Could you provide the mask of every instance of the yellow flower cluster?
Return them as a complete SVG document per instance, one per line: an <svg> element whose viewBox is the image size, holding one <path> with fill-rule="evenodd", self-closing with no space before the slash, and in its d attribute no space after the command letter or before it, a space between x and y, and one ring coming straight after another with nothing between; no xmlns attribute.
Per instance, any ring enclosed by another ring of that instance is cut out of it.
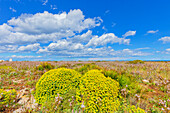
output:
<svg viewBox="0 0 170 113"><path fill-rule="evenodd" d="M10 104L14 103L14 101L16 98L17 93L15 89L14 89L7 91L6 91L2 89L0 89L0 111L2 108L1 107L5 106L9 106Z"/></svg>
<svg viewBox="0 0 170 113"><path fill-rule="evenodd" d="M58 96L59 93L61 97L68 92L74 89L76 90L75 94L76 96L76 100L77 104L85 110L85 112L94 112L92 113L99 112L112 112L117 111L120 105L120 101L118 100L119 84L118 82L114 80L109 77L106 78L99 70L92 70L87 72L86 74L82 76L77 72L73 70L64 68L60 68L58 69L54 69L47 72L40 78L36 85L36 99L39 104L43 104L44 102L48 100L53 99Z"/></svg>
<svg viewBox="0 0 170 113"><path fill-rule="evenodd" d="M58 68L60 69L54 69L49 71L42 75L42 76L39 80L36 85L36 94L35 98L36 100L39 104L43 104L46 100L54 99L59 93L61 96L63 95L68 91L72 89L74 89L78 86L81 75L77 72L75 70L63 68Z"/></svg>
<svg viewBox="0 0 170 113"><path fill-rule="evenodd" d="M120 104L119 100L117 99L119 88L119 83L116 81L110 78L111 77L106 78L101 72L102 71L96 70L92 70L90 71L89 71L82 77L80 81L79 88L76 93L76 100L77 102L85 105L85 111L88 112L94 112L92 113L99 112L112 112L117 111L118 108Z"/></svg>
<svg viewBox="0 0 170 113"><path fill-rule="evenodd" d="M131 109L126 110L130 113L146 113L145 110L138 107L137 108L133 105L129 108Z"/></svg>
<svg viewBox="0 0 170 113"><path fill-rule="evenodd" d="M10 66L1 65L0 68L1 69L12 69L12 67Z"/></svg>
<svg viewBox="0 0 170 113"><path fill-rule="evenodd" d="M0 68L1 73L2 72L7 70L10 71L14 71L14 70L11 66L7 66L1 65Z"/></svg>

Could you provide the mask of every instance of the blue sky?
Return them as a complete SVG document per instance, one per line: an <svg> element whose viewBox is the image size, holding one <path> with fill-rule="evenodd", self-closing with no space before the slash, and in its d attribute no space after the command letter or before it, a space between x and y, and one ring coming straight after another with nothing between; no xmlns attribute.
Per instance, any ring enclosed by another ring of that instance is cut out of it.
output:
<svg viewBox="0 0 170 113"><path fill-rule="evenodd" d="M146 60L170 60L170 13L169 0L98 0L96 3L96 0L0 0L0 59L5 60L11 58L14 60L133 60L137 59Z"/></svg>

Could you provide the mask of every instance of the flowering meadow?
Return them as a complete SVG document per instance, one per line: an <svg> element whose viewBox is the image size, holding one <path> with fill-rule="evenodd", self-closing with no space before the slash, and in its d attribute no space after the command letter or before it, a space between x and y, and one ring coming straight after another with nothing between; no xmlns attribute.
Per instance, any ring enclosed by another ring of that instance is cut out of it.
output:
<svg viewBox="0 0 170 113"><path fill-rule="evenodd" d="M13 62L6 61L0 62L0 112L7 113L11 112L16 113L106 113L146 113L144 112L153 113L166 113L170 112L170 62L163 61L159 62L134 60L136 61L48 61L44 62L36 61L11 61Z"/></svg>

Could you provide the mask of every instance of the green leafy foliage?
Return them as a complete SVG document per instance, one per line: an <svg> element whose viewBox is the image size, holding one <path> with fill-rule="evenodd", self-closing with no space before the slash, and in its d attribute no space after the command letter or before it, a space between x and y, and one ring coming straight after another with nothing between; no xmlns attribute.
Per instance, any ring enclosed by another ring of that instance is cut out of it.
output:
<svg viewBox="0 0 170 113"><path fill-rule="evenodd" d="M140 60L132 60L134 61L130 61L127 63L132 64L144 64L144 61Z"/></svg>
<svg viewBox="0 0 170 113"><path fill-rule="evenodd" d="M54 69L54 66L49 63L45 62L43 62L38 66L35 68L41 71L45 70L49 70Z"/></svg>
<svg viewBox="0 0 170 113"><path fill-rule="evenodd" d="M137 84L136 78L131 75L125 74L121 74L123 75L119 75L117 80L119 83L121 88L124 88L128 86L130 88L135 88Z"/></svg>
<svg viewBox="0 0 170 113"><path fill-rule="evenodd" d="M110 70L106 71L101 72L107 77L109 77L115 80L119 79L118 78L118 76L117 72Z"/></svg>
<svg viewBox="0 0 170 113"><path fill-rule="evenodd" d="M73 89L71 90L70 90L64 95L61 97L58 93L58 96L53 99L49 100L46 101L41 108L41 111L39 112L53 113L57 112L58 113L64 113L79 112L83 113L80 104L79 106L76 102L75 96L76 98L76 91L77 90Z"/></svg>
<svg viewBox="0 0 170 113"><path fill-rule="evenodd" d="M82 66L79 68L74 69L82 74L84 74L90 70L95 69L101 70L101 67L98 66L93 64L86 64Z"/></svg>

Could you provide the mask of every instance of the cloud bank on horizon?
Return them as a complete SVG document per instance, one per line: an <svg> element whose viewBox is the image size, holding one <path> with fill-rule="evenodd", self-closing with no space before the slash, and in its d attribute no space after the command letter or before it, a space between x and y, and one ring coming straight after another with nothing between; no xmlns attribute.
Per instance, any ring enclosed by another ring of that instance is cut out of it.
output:
<svg viewBox="0 0 170 113"><path fill-rule="evenodd" d="M97 29L102 30L102 25L106 22L100 17L87 17L81 9L74 9L67 12L64 11L59 13L50 13L49 11L45 11L41 13L30 14L24 13L17 17L13 17L0 25L0 53L3 54L0 58L11 58L24 60L26 59L33 60L50 60L56 60L64 58L68 60L72 58L75 60L85 59L88 60L117 60L140 59L153 59L156 57L149 57L159 53L160 53L170 60L170 57L166 57L170 55L169 49L166 45L167 48L160 52L149 46L144 44L144 47L128 49L133 46L133 40L138 32L137 30L128 30L119 36L112 32L107 32L96 34ZM162 36L156 41L165 45L170 42L170 36ZM159 33L159 30L150 30L146 31L148 35L153 34ZM50 1L45 0L42 5L46 5ZM11 12L16 12L16 10L10 7ZM107 14L111 13L111 10L106 10ZM118 45L115 49L114 45ZM162 58L160 56L160 61Z"/></svg>

